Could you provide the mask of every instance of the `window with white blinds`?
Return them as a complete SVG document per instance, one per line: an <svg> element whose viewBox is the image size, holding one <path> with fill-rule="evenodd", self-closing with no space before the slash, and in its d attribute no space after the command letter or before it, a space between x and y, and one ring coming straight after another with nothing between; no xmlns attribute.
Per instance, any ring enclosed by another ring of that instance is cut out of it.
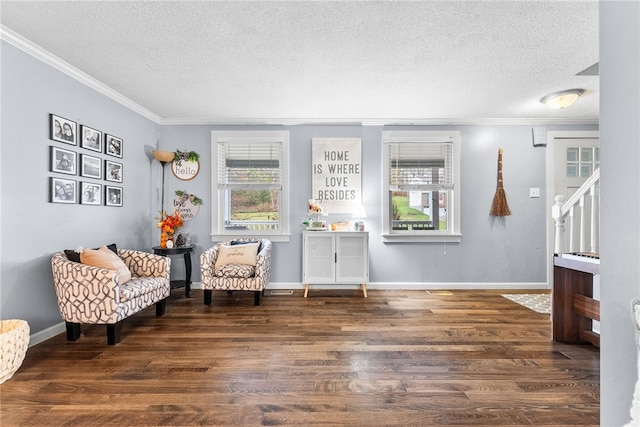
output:
<svg viewBox="0 0 640 427"><path fill-rule="evenodd" d="M383 240L396 242L435 241L460 241L460 168L460 132L408 131L383 131L383 198L385 205L383 212Z"/></svg>
<svg viewBox="0 0 640 427"><path fill-rule="evenodd" d="M212 136L212 161L213 169L212 197L214 204L212 211L212 237L215 242L231 235L264 235L275 241L287 241L289 232L288 211L289 198L288 191L288 153L289 133L280 131L213 131Z"/></svg>

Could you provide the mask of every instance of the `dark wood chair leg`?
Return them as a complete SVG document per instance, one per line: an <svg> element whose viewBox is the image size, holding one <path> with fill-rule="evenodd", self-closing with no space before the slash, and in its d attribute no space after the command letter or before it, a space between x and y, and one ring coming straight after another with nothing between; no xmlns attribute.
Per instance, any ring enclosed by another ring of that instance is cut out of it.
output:
<svg viewBox="0 0 640 427"><path fill-rule="evenodd" d="M108 324L106 325L107 329L107 337L108 345L114 345L120 341L121 331L121 324L122 323L118 322L114 324Z"/></svg>
<svg viewBox="0 0 640 427"><path fill-rule="evenodd" d="M259 306L261 305L261 301L262 291L255 291L254 294L254 302L255 306Z"/></svg>
<svg viewBox="0 0 640 427"><path fill-rule="evenodd" d="M164 315L165 314L166 302L166 298L162 300L157 302L156 305L156 316L158 316L159 317Z"/></svg>
<svg viewBox="0 0 640 427"><path fill-rule="evenodd" d="M212 301L212 290L208 289L205 289L204 292L204 304L206 305L210 305Z"/></svg>
<svg viewBox="0 0 640 427"><path fill-rule="evenodd" d="M81 324L79 323L65 322L66 324L66 330L67 340L70 341L74 341L78 339L80 337L81 333Z"/></svg>

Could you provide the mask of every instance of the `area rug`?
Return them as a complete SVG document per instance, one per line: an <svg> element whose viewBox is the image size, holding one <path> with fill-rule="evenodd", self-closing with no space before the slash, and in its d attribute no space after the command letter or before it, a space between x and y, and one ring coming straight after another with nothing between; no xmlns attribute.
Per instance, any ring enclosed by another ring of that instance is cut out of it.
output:
<svg viewBox="0 0 640 427"><path fill-rule="evenodd" d="M542 293L544 294L502 294L502 296L525 307L530 309L539 313L550 313L551 311L550 294Z"/></svg>

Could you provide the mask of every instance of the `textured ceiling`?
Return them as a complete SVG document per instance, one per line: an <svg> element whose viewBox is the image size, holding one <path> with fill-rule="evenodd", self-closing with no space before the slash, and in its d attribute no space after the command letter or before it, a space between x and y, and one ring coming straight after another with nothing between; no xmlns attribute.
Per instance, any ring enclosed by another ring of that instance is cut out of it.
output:
<svg viewBox="0 0 640 427"><path fill-rule="evenodd" d="M26 39L83 72L157 116L162 123L460 123L489 120L520 121L598 122L599 76L575 76L598 61L598 1L553 1L310 2L306 1L281 2L145 1L130 2L84 1L1 1L0 18L4 33ZM551 110L537 101L547 93L579 87L588 92L566 110Z"/></svg>

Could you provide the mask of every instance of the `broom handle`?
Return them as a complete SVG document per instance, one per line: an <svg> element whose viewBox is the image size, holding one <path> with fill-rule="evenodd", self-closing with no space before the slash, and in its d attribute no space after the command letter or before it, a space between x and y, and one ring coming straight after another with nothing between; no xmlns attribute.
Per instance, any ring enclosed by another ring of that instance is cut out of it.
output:
<svg viewBox="0 0 640 427"><path fill-rule="evenodd" d="M502 158L503 154L503 150L500 148L498 152L498 188L503 188L503 184L502 165L503 161Z"/></svg>

